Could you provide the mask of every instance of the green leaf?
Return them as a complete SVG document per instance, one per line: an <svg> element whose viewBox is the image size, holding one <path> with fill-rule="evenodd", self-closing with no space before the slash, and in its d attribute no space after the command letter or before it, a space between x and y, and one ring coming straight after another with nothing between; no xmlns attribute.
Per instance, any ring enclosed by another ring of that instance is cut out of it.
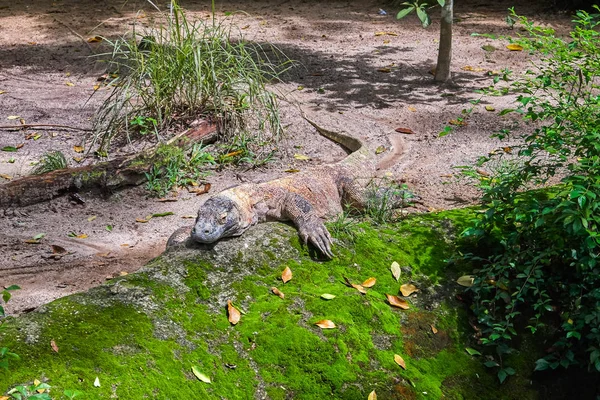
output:
<svg viewBox="0 0 600 400"><path fill-rule="evenodd" d="M39 240L46 236L46 233L40 233L36 235L32 238L35 240Z"/></svg>
<svg viewBox="0 0 600 400"><path fill-rule="evenodd" d="M199 369L199 367L193 366L192 367L192 371L194 374L200 381L210 384L212 383L210 378L206 375L202 373Z"/></svg>
<svg viewBox="0 0 600 400"><path fill-rule="evenodd" d="M437 0L439 5L442 7L446 6L445 5L445 0Z"/></svg>
<svg viewBox="0 0 600 400"><path fill-rule="evenodd" d="M412 6L411 7L404 9L399 12L398 13L396 17L397 19L401 19L403 18L412 12L415 8L416 7Z"/></svg>
<svg viewBox="0 0 600 400"><path fill-rule="evenodd" d="M0 150L7 152L16 152L18 149L16 147L12 146L5 146Z"/></svg>
<svg viewBox="0 0 600 400"><path fill-rule="evenodd" d="M475 349L468 347L464 349L469 355L473 356L477 356L481 355L481 353Z"/></svg>
<svg viewBox="0 0 600 400"><path fill-rule="evenodd" d="M443 130L443 131L438 134L438 137L443 137L451 133L454 129L453 127L449 126L445 126Z"/></svg>
<svg viewBox="0 0 600 400"><path fill-rule="evenodd" d="M536 363L535 371L542 371L547 369L550 367L550 363L546 360L542 358L537 360Z"/></svg>
<svg viewBox="0 0 600 400"><path fill-rule="evenodd" d="M501 383L503 383L506 379L508 375L506 371L504 369L500 369L502 370L499 370L497 375L500 382Z"/></svg>
<svg viewBox="0 0 600 400"><path fill-rule="evenodd" d="M505 110L499 111L501 112L497 114L501 116L502 116L512 112L514 112L517 110L509 108L507 109L503 109Z"/></svg>
<svg viewBox="0 0 600 400"><path fill-rule="evenodd" d="M418 16L422 24L423 28L427 28L430 24L431 23L430 18L428 14L424 8L420 7L419 6L416 10Z"/></svg>
<svg viewBox="0 0 600 400"><path fill-rule="evenodd" d="M10 285L12 286L8 286L5 290L12 291L21 289L20 286L16 285Z"/></svg>
<svg viewBox="0 0 600 400"><path fill-rule="evenodd" d="M106 227L105 227L108 232L112 232L113 228L113 226L111 225L106 225Z"/></svg>
<svg viewBox="0 0 600 400"><path fill-rule="evenodd" d="M335 298L337 296L332 294L326 293L325 293L320 296L320 297L326 300L330 300Z"/></svg>
<svg viewBox="0 0 600 400"><path fill-rule="evenodd" d="M497 367L500 365L495 361L491 360L484 362L484 366L488 367L489 368Z"/></svg>
<svg viewBox="0 0 600 400"><path fill-rule="evenodd" d="M157 217L163 217L173 215L175 214L172 212L165 212L163 213L158 213L152 214L153 219L154 218Z"/></svg>

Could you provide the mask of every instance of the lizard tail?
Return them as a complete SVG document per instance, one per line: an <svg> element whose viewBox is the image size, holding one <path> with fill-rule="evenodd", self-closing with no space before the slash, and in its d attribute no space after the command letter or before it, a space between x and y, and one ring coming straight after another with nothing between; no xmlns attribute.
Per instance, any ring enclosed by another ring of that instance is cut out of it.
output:
<svg viewBox="0 0 600 400"><path fill-rule="evenodd" d="M347 149L348 151L352 153L357 151L364 147L364 145L362 141L354 137L340 132L336 132L325 129L320 126L308 118L302 110L301 112L302 117L311 125L323 136L332 141L341 145Z"/></svg>

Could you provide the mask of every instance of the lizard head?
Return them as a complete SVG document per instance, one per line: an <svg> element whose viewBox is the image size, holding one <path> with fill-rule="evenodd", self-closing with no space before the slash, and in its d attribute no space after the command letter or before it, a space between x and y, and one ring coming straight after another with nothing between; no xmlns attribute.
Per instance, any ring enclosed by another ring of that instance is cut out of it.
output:
<svg viewBox="0 0 600 400"><path fill-rule="evenodd" d="M240 229L240 215L237 206L232 200L225 197L216 196L209 199L200 207L191 236L196 241L202 243L212 243L224 237L235 236L241 234Z"/></svg>

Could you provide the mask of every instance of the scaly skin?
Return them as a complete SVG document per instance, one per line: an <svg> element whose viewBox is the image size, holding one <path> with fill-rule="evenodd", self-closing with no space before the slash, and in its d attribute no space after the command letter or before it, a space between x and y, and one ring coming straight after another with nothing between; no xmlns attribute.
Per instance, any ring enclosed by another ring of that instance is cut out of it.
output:
<svg viewBox="0 0 600 400"><path fill-rule="evenodd" d="M225 190L209 198L199 209L197 218L191 232L191 239L201 243L212 243L224 237L238 236L255 224L267 221L292 221L297 228L304 243L310 242L329 258L334 257L331 248L331 237L323 222L324 219L337 215L343 211L343 205L348 204L360 210L365 206L365 185L375 174L375 157L359 139L343 134L326 130L304 117L322 135L348 148L352 153L338 163L324 165L271 181L258 184L249 183ZM167 246L175 245L184 241L190 228L181 228L172 235Z"/></svg>

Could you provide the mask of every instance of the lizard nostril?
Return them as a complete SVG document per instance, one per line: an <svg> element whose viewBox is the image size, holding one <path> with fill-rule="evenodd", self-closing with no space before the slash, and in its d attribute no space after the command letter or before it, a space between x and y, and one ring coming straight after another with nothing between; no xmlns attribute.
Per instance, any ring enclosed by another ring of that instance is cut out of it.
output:
<svg viewBox="0 0 600 400"><path fill-rule="evenodd" d="M205 234L209 234L210 232L210 230L209 229L205 229L204 232Z"/></svg>

